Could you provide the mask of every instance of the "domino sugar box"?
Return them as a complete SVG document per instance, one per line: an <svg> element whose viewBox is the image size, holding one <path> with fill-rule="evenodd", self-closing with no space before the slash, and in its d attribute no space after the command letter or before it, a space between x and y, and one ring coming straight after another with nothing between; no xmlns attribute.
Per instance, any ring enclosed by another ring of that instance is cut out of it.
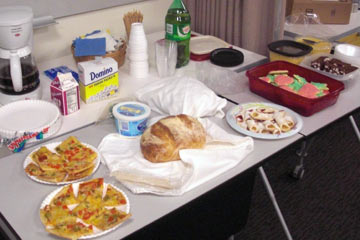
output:
<svg viewBox="0 0 360 240"><path fill-rule="evenodd" d="M99 58L94 60L83 62L78 62L79 75L80 97L85 103L89 103L105 99L114 96L118 91L119 86L118 71L118 64L113 58L107 57L109 58Z"/></svg>

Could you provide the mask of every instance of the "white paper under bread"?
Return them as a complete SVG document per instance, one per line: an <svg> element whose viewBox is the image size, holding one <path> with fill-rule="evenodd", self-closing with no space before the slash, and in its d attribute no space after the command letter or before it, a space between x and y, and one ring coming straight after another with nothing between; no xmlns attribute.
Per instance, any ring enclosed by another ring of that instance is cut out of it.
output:
<svg viewBox="0 0 360 240"><path fill-rule="evenodd" d="M140 101L148 105L153 110L163 115L169 115L186 114L196 118L201 117L211 117L213 116L223 118L225 114L222 109L226 106L226 99L218 97L215 93L201 82L193 78L187 77L175 77L169 79L156 81L149 84L135 93L136 98Z"/></svg>
<svg viewBox="0 0 360 240"><path fill-rule="evenodd" d="M131 139L125 138L118 134L110 134L104 137L98 148L103 157L104 161L110 170L111 175L115 176L121 182L134 193L150 193L162 195L180 195L221 174L234 167L244 159L249 153L253 151L254 144L252 138L229 134L224 130L208 119L198 119L203 125L207 132L207 142L204 149L188 149L180 150L181 161L177 161L161 163L153 163L143 158L140 149L140 137Z"/></svg>

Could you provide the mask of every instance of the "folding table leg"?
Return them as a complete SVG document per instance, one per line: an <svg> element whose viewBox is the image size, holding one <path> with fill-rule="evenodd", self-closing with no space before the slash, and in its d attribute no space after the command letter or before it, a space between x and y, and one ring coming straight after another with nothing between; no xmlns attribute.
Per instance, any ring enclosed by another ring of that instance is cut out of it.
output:
<svg viewBox="0 0 360 240"><path fill-rule="evenodd" d="M350 120L355 133L359 141L360 141L360 133L355 121L352 115L350 115L349 118Z"/></svg>
<svg viewBox="0 0 360 240"><path fill-rule="evenodd" d="M258 170L260 174L264 184L267 190L268 194L270 198L282 225L284 231L286 235L288 240L292 240L293 239L290 233L284 218L283 217L283 216L276 200L275 195L270 184L263 168L259 166Z"/></svg>
<svg viewBox="0 0 360 240"><path fill-rule="evenodd" d="M312 144L315 138L315 136L313 136L308 140L304 140L302 143L301 149L297 152L300 158L298 163L291 174L291 176L297 179L302 179L305 171L304 166L304 160L307 155L308 155L308 151Z"/></svg>

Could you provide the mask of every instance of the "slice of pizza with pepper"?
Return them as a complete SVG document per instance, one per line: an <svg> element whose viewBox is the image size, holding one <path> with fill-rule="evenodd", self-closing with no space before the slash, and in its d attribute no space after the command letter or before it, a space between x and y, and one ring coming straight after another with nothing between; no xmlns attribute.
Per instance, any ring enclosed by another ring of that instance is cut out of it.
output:
<svg viewBox="0 0 360 240"><path fill-rule="evenodd" d="M128 214L122 211L120 211L115 208L108 209L104 207L100 214L94 215L92 219L91 220L91 224L98 228L99 229L103 230L103 231L111 228L117 225L131 217L131 214Z"/></svg>
<svg viewBox="0 0 360 240"><path fill-rule="evenodd" d="M61 182L64 180L67 175L67 172L65 171L60 171L54 170L48 171L44 171L37 165L33 163L31 163L27 165L25 169L25 172L32 176L34 176L39 179L48 182L55 182L53 183Z"/></svg>
<svg viewBox="0 0 360 240"><path fill-rule="evenodd" d="M53 198L50 204L51 206L55 206L62 207L65 209L72 205L79 204L80 202L75 196L74 191L72 185L68 185L68 186L63 187Z"/></svg>
<svg viewBox="0 0 360 240"><path fill-rule="evenodd" d="M102 202L103 206L107 207L123 205L127 204L126 198L125 197L122 193L118 191L110 185L107 186L105 197L104 195L103 200Z"/></svg>
<svg viewBox="0 0 360 240"><path fill-rule="evenodd" d="M44 171L52 171L57 170L62 171L66 162L65 158L62 156L52 152L46 147L42 146L35 152L31 155L31 159L36 163L38 164L40 168Z"/></svg>
<svg viewBox="0 0 360 240"><path fill-rule="evenodd" d="M70 162L75 161L75 162L80 161L84 161L92 163L97 157L97 153L90 148L87 147L80 142L76 137L72 136L70 136L59 145L55 148L56 152L61 155L64 155L66 159Z"/></svg>
<svg viewBox="0 0 360 240"><path fill-rule="evenodd" d="M78 173L83 172L89 169L94 167L95 166L94 162L80 161L69 161L64 164L64 170L69 173L69 174L74 175Z"/></svg>
<svg viewBox="0 0 360 240"><path fill-rule="evenodd" d="M46 231L60 237L73 240L92 234L93 234L93 226L91 225L87 225L79 221L73 220L68 220L57 224L51 227L46 227Z"/></svg>
<svg viewBox="0 0 360 240"><path fill-rule="evenodd" d="M43 223L47 228L52 227L58 224L60 224L67 221L76 221L76 216L71 215L71 210L65 206L47 205L42 209L40 211L40 218Z"/></svg>
<svg viewBox="0 0 360 240"><path fill-rule="evenodd" d="M85 199L92 204L94 204L102 201L103 189L103 178L97 178L79 184L78 192L77 195L77 199L80 201L85 201Z"/></svg>
<svg viewBox="0 0 360 240"><path fill-rule="evenodd" d="M92 165L92 166L85 170L80 172L70 173L69 173L65 179L65 181L71 181L84 178L91 175L92 174L95 167L95 165Z"/></svg>

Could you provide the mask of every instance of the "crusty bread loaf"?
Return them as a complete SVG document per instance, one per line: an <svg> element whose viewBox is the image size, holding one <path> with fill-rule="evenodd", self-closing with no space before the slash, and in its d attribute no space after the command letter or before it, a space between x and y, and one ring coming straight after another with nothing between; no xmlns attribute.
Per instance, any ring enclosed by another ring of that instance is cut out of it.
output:
<svg viewBox="0 0 360 240"><path fill-rule="evenodd" d="M202 125L199 121L192 117L184 114L166 117L160 120L145 130L140 140L142 153L146 159L152 162L164 162L180 160L179 150L184 149L196 149L204 147L206 140L206 132Z"/></svg>

